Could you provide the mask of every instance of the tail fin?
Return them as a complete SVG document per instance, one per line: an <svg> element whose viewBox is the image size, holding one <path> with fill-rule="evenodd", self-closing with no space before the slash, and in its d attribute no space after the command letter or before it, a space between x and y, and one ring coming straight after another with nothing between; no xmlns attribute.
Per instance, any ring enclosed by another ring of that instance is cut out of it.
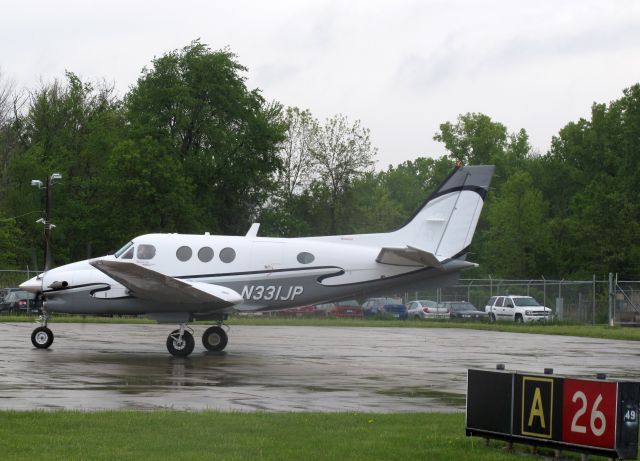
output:
<svg viewBox="0 0 640 461"><path fill-rule="evenodd" d="M458 166L428 199L421 206L405 225L393 233L395 242L414 247L432 255L439 261L456 258L462 258L467 252L473 236L494 170L494 166Z"/></svg>

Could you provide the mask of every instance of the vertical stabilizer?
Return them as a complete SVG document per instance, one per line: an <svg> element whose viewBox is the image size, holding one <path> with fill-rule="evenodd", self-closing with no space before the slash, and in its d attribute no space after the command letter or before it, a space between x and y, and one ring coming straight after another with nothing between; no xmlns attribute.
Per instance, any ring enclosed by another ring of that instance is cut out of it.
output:
<svg viewBox="0 0 640 461"><path fill-rule="evenodd" d="M439 261L462 256L467 252L473 236L494 170L494 166L465 166L456 168L431 196L427 199L406 224L394 233L398 243L419 248L434 255Z"/></svg>

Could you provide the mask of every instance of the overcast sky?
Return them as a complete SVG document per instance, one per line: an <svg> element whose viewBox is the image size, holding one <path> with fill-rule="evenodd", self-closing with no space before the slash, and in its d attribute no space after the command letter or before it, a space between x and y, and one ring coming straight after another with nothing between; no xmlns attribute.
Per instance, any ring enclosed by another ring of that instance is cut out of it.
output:
<svg viewBox="0 0 640 461"><path fill-rule="evenodd" d="M552 137L567 123L589 115L592 102L609 102L622 96L622 90L640 81L640 0L495 0L293 1L262 0L220 1L172 0L137 1L3 0L0 33L0 71L20 88L34 88L40 82L63 77L66 68L86 80L104 79L115 84L121 97L136 81L142 68L164 53L181 48L197 38L215 50L228 47L248 69L247 86L261 88L264 98L310 110L320 121L339 112L370 129L373 143L378 149L378 168L422 156L438 157L445 153L443 146L431 139L441 123L455 120L460 113L483 112L513 132L525 127L535 150L545 153Z"/></svg>

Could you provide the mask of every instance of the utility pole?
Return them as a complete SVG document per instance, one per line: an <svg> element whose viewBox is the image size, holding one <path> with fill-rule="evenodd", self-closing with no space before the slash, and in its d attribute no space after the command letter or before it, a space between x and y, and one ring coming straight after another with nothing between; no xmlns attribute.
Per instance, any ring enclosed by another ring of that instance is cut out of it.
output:
<svg viewBox="0 0 640 461"><path fill-rule="evenodd" d="M44 230L44 271L46 271L53 265L50 246L51 238L51 229L56 226L50 222L52 203L52 186L62 179L62 175L58 173L52 173L46 180L44 184L39 180L32 180L31 185L45 190L45 210L42 218L37 221L43 224Z"/></svg>

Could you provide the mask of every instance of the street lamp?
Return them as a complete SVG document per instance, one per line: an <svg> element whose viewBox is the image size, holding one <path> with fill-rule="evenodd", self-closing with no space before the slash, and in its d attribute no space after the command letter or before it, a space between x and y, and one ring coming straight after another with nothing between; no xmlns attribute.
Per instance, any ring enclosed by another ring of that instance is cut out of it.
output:
<svg viewBox="0 0 640 461"><path fill-rule="evenodd" d="M52 193L52 186L62 179L62 175L59 173L53 173L46 179L46 183L40 180L31 180L31 185L39 188L40 189L45 189L46 197L44 216L35 222L43 224L44 230L45 249L44 258L44 269L45 271L49 269L51 265L50 240L50 230L56 226L49 221L49 218L51 213Z"/></svg>

